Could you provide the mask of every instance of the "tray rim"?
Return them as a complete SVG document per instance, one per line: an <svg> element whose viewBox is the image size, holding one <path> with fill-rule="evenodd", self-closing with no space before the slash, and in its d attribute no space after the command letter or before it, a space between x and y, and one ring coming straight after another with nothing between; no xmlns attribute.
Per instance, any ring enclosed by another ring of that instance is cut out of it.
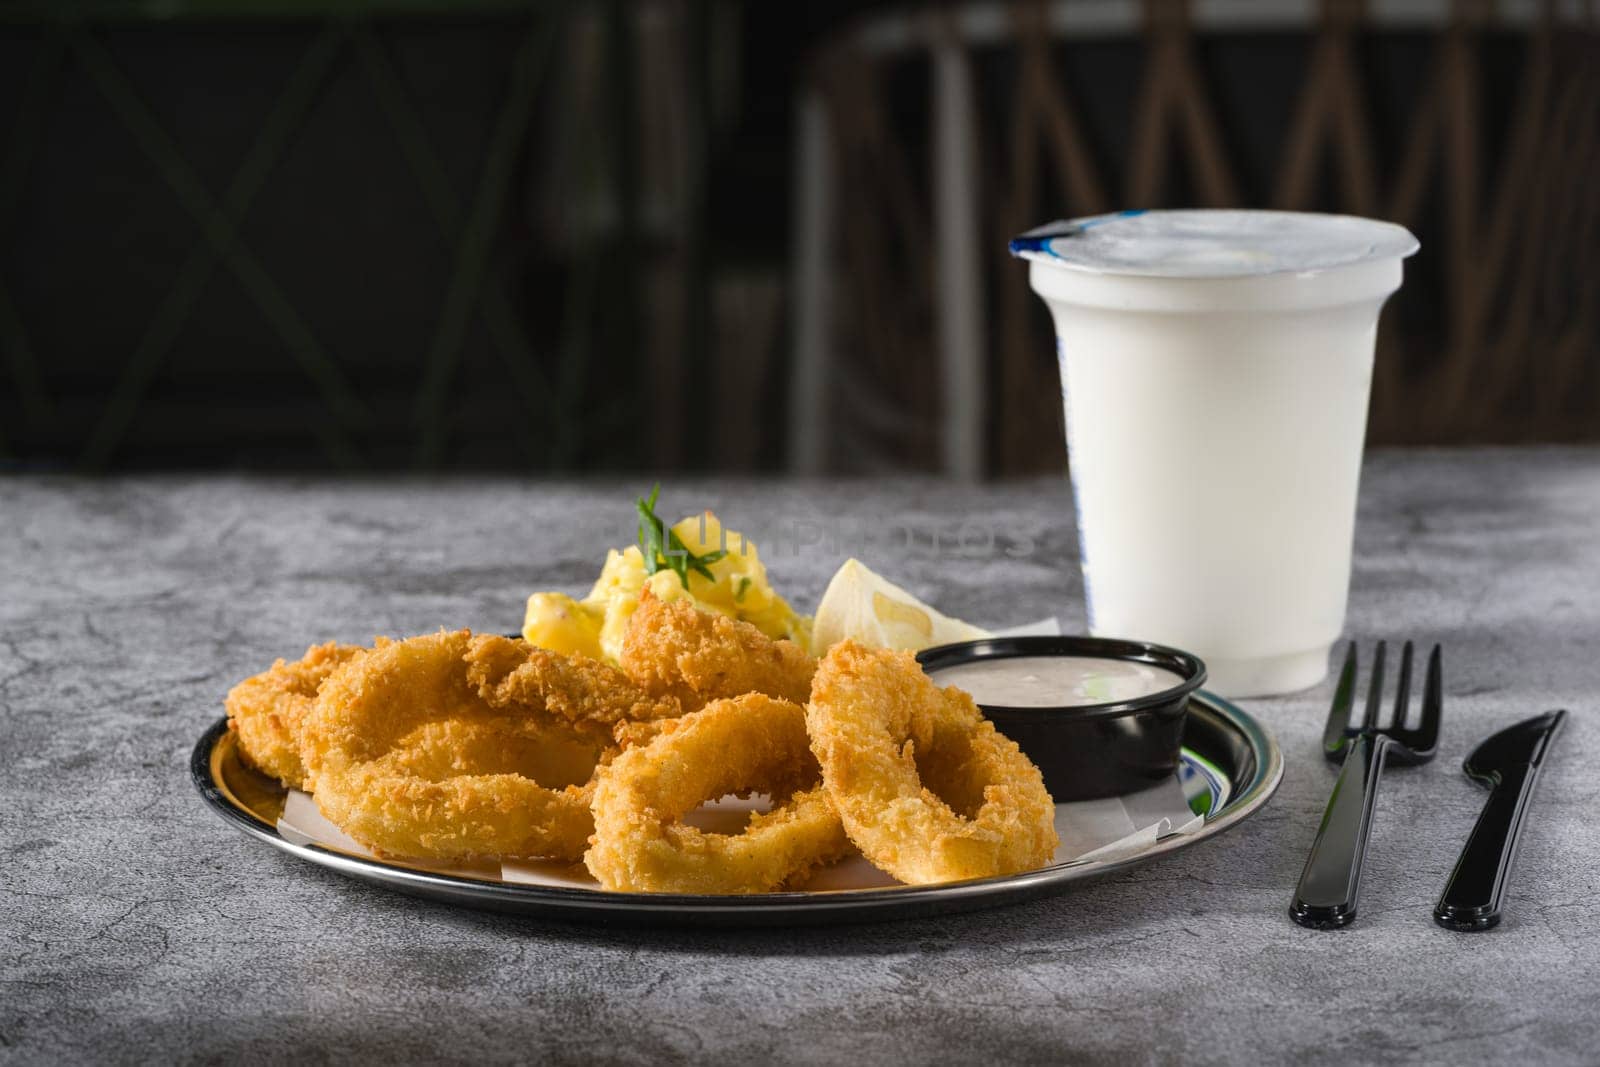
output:
<svg viewBox="0 0 1600 1067"><path fill-rule="evenodd" d="M1072 861L1019 874L933 885L816 892L799 891L749 895L627 893L585 888L502 883L402 866L285 839L275 827L234 800L215 770L229 720L220 716L199 737L189 760L190 777L206 805L230 826L289 855L348 876L418 896L467 906L586 922L613 921L667 925L800 925L832 921L875 921L997 906L1064 890L1070 884L1128 868L1207 840L1237 825L1263 807L1280 786L1284 768L1282 752L1273 736L1258 720L1225 699L1201 689L1191 699L1246 741L1256 764L1252 778L1194 833L1164 838L1136 854L1111 860Z"/></svg>

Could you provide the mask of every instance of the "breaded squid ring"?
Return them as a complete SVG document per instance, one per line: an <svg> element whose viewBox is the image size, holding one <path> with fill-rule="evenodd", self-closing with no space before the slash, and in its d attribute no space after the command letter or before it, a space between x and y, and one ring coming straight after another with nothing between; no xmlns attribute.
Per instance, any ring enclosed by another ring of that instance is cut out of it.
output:
<svg viewBox="0 0 1600 1067"><path fill-rule="evenodd" d="M774 640L753 625L712 612L701 611L685 600L662 601L647 588L630 620L619 655L619 664L632 680L653 694L677 698L684 712L697 710L711 701L756 692L802 704L808 699L816 661L791 640Z"/></svg>
<svg viewBox="0 0 1600 1067"><path fill-rule="evenodd" d="M426 859L579 858L592 829L590 777L602 754L593 735L548 715L514 707L494 708L469 684L465 657L472 634L461 630L386 643L333 674L324 684L304 729L305 755L317 804L325 816L359 842L383 854Z"/></svg>
<svg viewBox="0 0 1600 1067"><path fill-rule="evenodd" d="M365 651L362 647L330 642L308 648L303 658L291 663L279 658L269 670L241 681L226 695L225 708L243 761L292 788L303 788L307 775L300 753L300 734L304 720L310 714L320 685L337 668Z"/></svg>
<svg viewBox="0 0 1600 1067"><path fill-rule="evenodd" d="M522 639L479 634L471 639L464 657L468 682L484 700L497 709L510 707L547 713L581 728L595 728L604 736L618 723L646 721L675 717L683 713L677 700L670 696L650 696L618 669L580 655L564 655L539 648Z"/></svg>
<svg viewBox="0 0 1600 1067"><path fill-rule="evenodd" d="M1039 771L1012 740L997 732L964 691L936 687L907 652L867 649L849 640L836 644L820 662L806 714L809 736L827 788L851 839L871 863L907 884L924 884L1017 873L1048 863L1057 845L1053 802Z"/></svg>
<svg viewBox="0 0 1600 1067"><path fill-rule="evenodd" d="M606 890L722 894L760 893L796 883L812 870L845 854L850 847L836 812L818 781L818 768L808 749L803 711L795 704L754 693L711 703L699 712L659 725L646 745L627 749L599 776L594 795L595 834L584 863ZM684 824L681 818L709 799L767 791L774 798L771 811L752 816L742 833L731 835L708 833Z"/></svg>

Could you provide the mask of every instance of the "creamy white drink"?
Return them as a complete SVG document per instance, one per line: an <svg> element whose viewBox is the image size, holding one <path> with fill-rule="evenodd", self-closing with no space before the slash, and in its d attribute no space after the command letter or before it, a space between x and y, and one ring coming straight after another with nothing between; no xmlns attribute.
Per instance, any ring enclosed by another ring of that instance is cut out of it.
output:
<svg viewBox="0 0 1600 1067"><path fill-rule="evenodd" d="M1210 688L1224 695L1257 695L1301 690L1325 677L1329 647L1342 629L1349 583L1355 507L1379 310L1402 281L1401 261L1419 247L1409 231L1391 224L1342 216L1240 211L1173 211L1103 216L1042 228L1013 242L1013 252L1030 260L1030 285L1048 304L1056 326L1068 441L1091 633L1165 643L1193 651L1207 661Z"/></svg>
<svg viewBox="0 0 1600 1067"><path fill-rule="evenodd" d="M1111 658L1076 656L1042 655L984 658L932 670L928 675L938 686L954 686L969 693L978 704L1014 708L1079 706L1128 701L1181 686L1184 679L1174 672L1147 664Z"/></svg>

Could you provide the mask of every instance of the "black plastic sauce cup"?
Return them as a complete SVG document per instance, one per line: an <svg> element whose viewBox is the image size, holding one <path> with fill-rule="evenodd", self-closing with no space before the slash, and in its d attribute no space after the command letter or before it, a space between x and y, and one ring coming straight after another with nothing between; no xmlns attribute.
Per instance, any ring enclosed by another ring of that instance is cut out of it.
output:
<svg viewBox="0 0 1600 1067"><path fill-rule="evenodd" d="M1189 696L1205 682L1207 668L1199 658L1187 652L1147 642L1076 636L1034 636L983 639L932 647L917 654L918 661L936 684L940 684L939 670L989 659L1053 656L1126 660L1170 671L1183 680L1171 688L1124 701L1044 707L1010 707L979 703L984 713L999 731L1012 738L1041 770L1045 785L1057 802L1092 799L1131 793L1146 788L1176 772Z"/></svg>

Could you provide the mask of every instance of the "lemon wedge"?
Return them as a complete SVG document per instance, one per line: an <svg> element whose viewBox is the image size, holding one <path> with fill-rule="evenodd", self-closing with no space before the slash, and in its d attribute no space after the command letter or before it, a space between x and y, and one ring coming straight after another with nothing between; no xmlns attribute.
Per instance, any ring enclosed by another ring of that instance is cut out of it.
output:
<svg viewBox="0 0 1600 1067"><path fill-rule="evenodd" d="M936 645L991 636L988 631L942 614L876 573L854 558L846 561L831 579L817 611L812 630L813 651L820 655L839 640L850 639L870 646L914 651Z"/></svg>

